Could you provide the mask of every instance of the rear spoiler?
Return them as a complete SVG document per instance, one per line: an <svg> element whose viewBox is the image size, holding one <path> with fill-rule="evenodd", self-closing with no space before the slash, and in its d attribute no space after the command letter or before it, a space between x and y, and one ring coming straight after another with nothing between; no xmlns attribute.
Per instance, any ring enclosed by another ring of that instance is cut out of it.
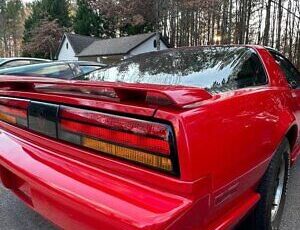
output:
<svg viewBox="0 0 300 230"><path fill-rule="evenodd" d="M212 98L212 95L205 90L200 88L180 86L165 86L149 84L139 84L119 83L103 82L81 81L69 81L56 79L44 78L22 77L0 76L0 93L3 91L31 91L45 93L65 94L74 96L98 98L122 102L127 101L136 101L168 106L168 105L183 108L186 106Z"/></svg>

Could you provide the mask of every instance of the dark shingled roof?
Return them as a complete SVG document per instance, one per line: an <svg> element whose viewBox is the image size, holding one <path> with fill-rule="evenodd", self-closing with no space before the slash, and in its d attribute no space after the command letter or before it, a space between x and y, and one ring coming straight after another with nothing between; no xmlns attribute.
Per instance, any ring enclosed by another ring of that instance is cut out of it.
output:
<svg viewBox="0 0 300 230"><path fill-rule="evenodd" d="M76 54L80 53L81 51L90 45L95 41L99 39L97 38L88 36L84 36L75 34L66 34L66 35L72 46Z"/></svg>
<svg viewBox="0 0 300 230"><path fill-rule="evenodd" d="M65 37L67 37L76 55L77 54L78 54L87 47L93 43L93 42L98 40L100 38L98 38L87 36L75 34L67 33L64 35L63 41L62 41L58 50L58 54L59 53L62 45L64 41Z"/></svg>
<svg viewBox="0 0 300 230"><path fill-rule="evenodd" d="M94 41L91 45L86 48L80 53L76 56L79 57L97 56L114 55L123 55L128 53L135 48L146 41L147 40L156 35L156 33L148 33L146 34L142 34L125 37L115 38L111 39L99 40Z"/></svg>

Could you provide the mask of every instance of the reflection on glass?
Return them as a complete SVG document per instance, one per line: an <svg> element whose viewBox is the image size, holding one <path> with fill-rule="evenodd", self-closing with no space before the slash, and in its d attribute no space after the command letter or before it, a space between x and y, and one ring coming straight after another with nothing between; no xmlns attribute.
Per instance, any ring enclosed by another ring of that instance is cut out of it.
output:
<svg viewBox="0 0 300 230"><path fill-rule="evenodd" d="M4 58L0 58L0 64L6 61L6 59Z"/></svg>
<svg viewBox="0 0 300 230"><path fill-rule="evenodd" d="M23 66L8 68L0 70L0 75L7 75L20 76L41 77L59 78L66 79L70 79L74 77L73 73L68 64L46 63L42 64L38 64Z"/></svg>
<svg viewBox="0 0 300 230"><path fill-rule="evenodd" d="M139 55L123 61L119 64L102 69L81 77L81 80L100 81L115 82L152 84L167 85L174 85L198 87L204 88L213 93L265 83L266 80L262 66L258 64L259 59L252 60L254 53L250 48L242 47L226 47L200 47L172 49L159 52L155 52ZM243 78L242 84L239 78Z"/></svg>

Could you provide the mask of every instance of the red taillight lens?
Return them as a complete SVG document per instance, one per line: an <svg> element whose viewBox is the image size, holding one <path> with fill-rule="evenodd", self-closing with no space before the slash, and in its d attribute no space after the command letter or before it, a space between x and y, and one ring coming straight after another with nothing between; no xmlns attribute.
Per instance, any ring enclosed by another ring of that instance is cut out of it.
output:
<svg viewBox="0 0 300 230"><path fill-rule="evenodd" d="M107 154L163 170L165 171L174 172L175 166L172 156L172 132L168 125L131 118L129 118L80 109L68 107L61 107L59 114L60 119L58 133L58 138L79 145Z"/></svg>
<svg viewBox="0 0 300 230"><path fill-rule="evenodd" d="M161 139L168 139L168 131L164 125L158 123L150 122L129 118L119 116L115 116L96 112L87 110L79 109L68 107L62 107L60 110L60 117L91 124L102 126L111 129L118 130L127 131L138 134L157 137Z"/></svg>
<svg viewBox="0 0 300 230"><path fill-rule="evenodd" d="M0 120L8 123L13 124L24 127L27 127L28 124L27 119L27 108L29 104L29 101L25 100L12 99L8 98L0 98Z"/></svg>
<svg viewBox="0 0 300 230"><path fill-rule="evenodd" d="M161 123L114 115L104 113L47 103L32 101L7 98L0 98L0 120L47 136L90 149L100 154L104 154L147 166L167 172L178 175L179 171L177 161L177 156L175 152L175 143L171 126Z"/></svg>
<svg viewBox="0 0 300 230"><path fill-rule="evenodd" d="M76 133L84 136L88 136L99 139L105 141L111 142L112 141L118 144L125 146L134 147L143 150L162 153L163 154L169 155L170 153L169 145L167 141L163 140L136 134L134 133L119 131L102 127L77 122L66 119L61 119L60 124L61 129L70 132Z"/></svg>

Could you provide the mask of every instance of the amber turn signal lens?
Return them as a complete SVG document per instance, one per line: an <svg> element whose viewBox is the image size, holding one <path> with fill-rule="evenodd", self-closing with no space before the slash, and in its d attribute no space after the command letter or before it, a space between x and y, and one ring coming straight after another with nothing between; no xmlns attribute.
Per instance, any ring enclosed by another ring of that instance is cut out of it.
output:
<svg viewBox="0 0 300 230"><path fill-rule="evenodd" d="M101 141L86 137L84 137L82 141L83 146L102 152L110 155L118 157L135 162L145 164L152 167L158 168L162 170L168 171L172 171L173 169L171 160L168 158L136 150L116 145Z"/></svg>
<svg viewBox="0 0 300 230"><path fill-rule="evenodd" d="M11 116L0 112L0 120L13 124L16 124L17 123L16 118L16 117Z"/></svg>
<svg viewBox="0 0 300 230"><path fill-rule="evenodd" d="M29 102L27 100L8 98L0 97L0 121L1 121L22 127L27 127L27 107Z"/></svg>

